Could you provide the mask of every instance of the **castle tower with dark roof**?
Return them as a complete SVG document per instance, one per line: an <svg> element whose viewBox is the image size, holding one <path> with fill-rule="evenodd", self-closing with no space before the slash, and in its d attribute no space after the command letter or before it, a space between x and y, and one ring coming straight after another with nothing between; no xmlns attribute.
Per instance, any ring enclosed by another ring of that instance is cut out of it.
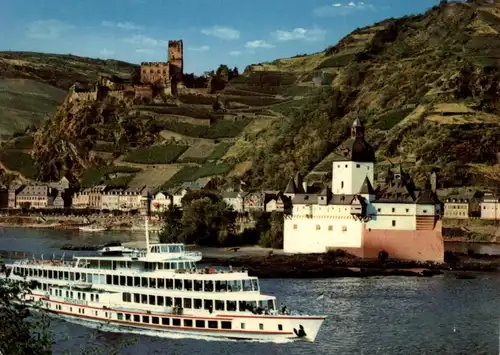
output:
<svg viewBox="0 0 500 355"><path fill-rule="evenodd" d="M365 140L365 131L364 126L360 120L356 118L351 127L351 136L337 148L333 162L332 171L332 193L350 195L358 194L364 182L367 177L372 187L374 184L374 167L375 157L374 150Z"/></svg>

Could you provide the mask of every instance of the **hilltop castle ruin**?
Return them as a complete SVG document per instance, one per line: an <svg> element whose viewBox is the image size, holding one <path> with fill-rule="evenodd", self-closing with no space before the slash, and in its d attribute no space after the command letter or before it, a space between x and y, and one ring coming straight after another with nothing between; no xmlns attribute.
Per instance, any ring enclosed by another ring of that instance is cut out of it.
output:
<svg viewBox="0 0 500 355"><path fill-rule="evenodd" d="M140 75L135 78L125 79L114 76L109 76L101 75L95 85L91 88L80 88L75 84L71 87L67 96L67 102L90 102L107 97L114 97L120 100L124 99L149 101L153 99L154 93L162 92L177 96L177 85L182 82L183 70L183 40L173 40L168 42L168 62L142 62L140 68Z"/></svg>

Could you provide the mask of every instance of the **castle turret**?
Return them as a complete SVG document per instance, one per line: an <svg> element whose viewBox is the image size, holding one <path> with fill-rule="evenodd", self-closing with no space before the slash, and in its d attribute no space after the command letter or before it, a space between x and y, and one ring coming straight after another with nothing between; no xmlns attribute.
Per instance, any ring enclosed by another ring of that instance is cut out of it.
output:
<svg viewBox="0 0 500 355"><path fill-rule="evenodd" d="M365 141L365 130L361 121L357 118L352 124L350 132L350 138L348 139L338 147L333 161L332 174L332 194L338 194L353 195L358 194L364 182L367 177L372 187L374 180L374 168L375 156L373 148Z"/></svg>

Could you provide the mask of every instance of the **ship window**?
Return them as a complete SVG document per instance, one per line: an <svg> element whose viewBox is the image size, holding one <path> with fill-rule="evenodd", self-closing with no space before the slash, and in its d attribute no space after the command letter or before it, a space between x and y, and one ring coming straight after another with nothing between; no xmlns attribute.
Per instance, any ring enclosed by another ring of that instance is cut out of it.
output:
<svg viewBox="0 0 500 355"><path fill-rule="evenodd" d="M128 286L132 287L133 285L133 277L129 276L127 278L127 286Z"/></svg>
<svg viewBox="0 0 500 355"><path fill-rule="evenodd" d="M155 324L159 324L159 318L157 317L152 317L152 323Z"/></svg>
<svg viewBox="0 0 500 355"><path fill-rule="evenodd" d="M98 301L99 303L99 295L96 295L96 299L95 297L97 303Z"/></svg>
<svg viewBox="0 0 500 355"><path fill-rule="evenodd" d="M141 297L141 303L143 304L147 304L147 295L142 294Z"/></svg>
<svg viewBox="0 0 500 355"><path fill-rule="evenodd" d="M166 279L166 288L169 289L173 289L173 280L171 279Z"/></svg>
<svg viewBox="0 0 500 355"><path fill-rule="evenodd" d="M82 293L78 292L77 297L79 299L81 299L81 294Z"/></svg>
<svg viewBox="0 0 500 355"><path fill-rule="evenodd" d="M64 279L67 280L69 279L69 273L68 272L64 272Z"/></svg>
<svg viewBox="0 0 500 355"><path fill-rule="evenodd" d="M142 322L145 323L149 323L149 316L143 316L142 318Z"/></svg>
<svg viewBox="0 0 500 355"><path fill-rule="evenodd" d="M196 320L195 322L195 326L198 328L205 328L205 321L203 320Z"/></svg>
<svg viewBox="0 0 500 355"><path fill-rule="evenodd" d="M203 286L203 282L199 280L194 280L194 291L202 291Z"/></svg>
<svg viewBox="0 0 500 355"><path fill-rule="evenodd" d="M181 320L177 318L173 318L172 321L172 325L175 326L181 326Z"/></svg>
<svg viewBox="0 0 500 355"><path fill-rule="evenodd" d="M184 319L184 326L187 327L193 327L193 321L190 319Z"/></svg>
<svg viewBox="0 0 500 355"><path fill-rule="evenodd" d="M123 293L123 302L132 302L132 295L129 293Z"/></svg>
<svg viewBox="0 0 500 355"><path fill-rule="evenodd" d="M427 213L427 210L423 210L423 213Z"/></svg>
<svg viewBox="0 0 500 355"><path fill-rule="evenodd" d="M182 298L178 297L175 297L174 300L174 305L178 307L182 307Z"/></svg>
<svg viewBox="0 0 500 355"><path fill-rule="evenodd" d="M125 314L125 320L127 321L131 321L131 315L129 314Z"/></svg>
<svg viewBox="0 0 500 355"><path fill-rule="evenodd" d="M213 308L213 300L204 300L204 308L205 310L209 310L211 313L211 311Z"/></svg>
<svg viewBox="0 0 500 355"><path fill-rule="evenodd" d="M134 294L134 302L136 303L140 303L140 294Z"/></svg>
<svg viewBox="0 0 500 355"><path fill-rule="evenodd" d="M227 311L236 311L236 301L227 301Z"/></svg>
<svg viewBox="0 0 500 355"><path fill-rule="evenodd" d="M344 188L344 183L345 182L341 181L341 188Z"/></svg>
<svg viewBox="0 0 500 355"><path fill-rule="evenodd" d="M119 320L123 320L124 316L123 318L123 313L117 313L117 319Z"/></svg>
<svg viewBox="0 0 500 355"><path fill-rule="evenodd" d="M192 291L193 284L192 280L184 280L184 289L188 291Z"/></svg>
<svg viewBox="0 0 500 355"><path fill-rule="evenodd" d="M356 168L360 168L360 164L356 164Z"/></svg>
<svg viewBox="0 0 500 355"><path fill-rule="evenodd" d="M241 329L246 329L246 327L245 323L241 323Z"/></svg>
<svg viewBox="0 0 500 355"><path fill-rule="evenodd" d="M124 276L120 276L120 284L121 286L125 286L126 284L126 277Z"/></svg>
<svg viewBox="0 0 500 355"><path fill-rule="evenodd" d="M142 277L141 280L141 287L146 288L148 287L148 279L144 277Z"/></svg>
<svg viewBox="0 0 500 355"><path fill-rule="evenodd" d="M381 212L381 208L379 208L378 207L377 212Z"/></svg>
<svg viewBox="0 0 500 355"><path fill-rule="evenodd" d="M152 288L156 288L156 278L149 278L149 287Z"/></svg>
<svg viewBox="0 0 500 355"><path fill-rule="evenodd" d="M159 270L163 270L163 263L158 263L157 266Z"/></svg>
<svg viewBox="0 0 500 355"><path fill-rule="evenodd" d="M134 322L140 322L140 317L141 316L137 315L132 316L134 317Z"/></svg>
<svg viewBox="0 0 500 355"><path fill-rule="evenodd" d="M278 330L281 331L283 330L283 328L282 324L278 324Z"/></svg>
<svg viewBox="0 0 500 355"><path fill-rule="evenodd" d="M73 291L70 291L70 297L73 298Z"/></svg>
<svg viewBox="0 0 500 355"><path fill-rule="evenodd" d="M232 325L231 322L225 321L221 321L221 328L224 329L232 329Z"/></svg>
<svg viewBox="0 0 500 355"><path fill-rule="evenodd" d="M208 328L215 329L219 328L218 327L217 321L208 321Z"/></svg>
<svg viewBox="0 0 500 355"><path fill-rule="evenodd" d="M53 278L52 275L52 270L49 270L48 272L48 276L49 278Z"/></svg>
<svg viewBox="0 0 500 355"><path fill-rule="evenodd" d="M168 306L172 306L172 297L165 297L165 305Z"/></svg>
<svg viewBox="0 0 500 355"><path fill-rule="evenodd" d="M118 285L119 283L119 277L117 275L113 275L113 285Z"/></svg>
<svg viewBox="0 0 500 355"><path fill-rule="evenodd" d="M213 292L214 288L213 283L213 281L204 281L204 291L207 292Z"/></svg>
<svg viewBox="0 0 500 355"><path fill-rule="evenodd" d="M154 295L149 295L149 304L151 305L155 305L156 303L156 296Z"/></svg>
<svg viewBox="0 0 500 355"><path fill-rule="evenodd" d="M193 299L194 307L194 309L201 309L202 307L202 300L200 299Z"/></svg>
<svg viewBox="0 0 500 355"><path fill-rule="evenodd" d="M243 281L243 291L250 291L252 290L251 281L249 279L245 279L241 281Z"/></svg>
<svg viewBox="0 0 500 355"><path fill-rule="evenodd" d="M256 279L251 279L252 285L252 290L255 291L259 291L259 289L258 280Z"/></svg>
<svg viewBox="0 0 500 355"><path fill-rule="evenodd" d="M396 221L394 220L392 220L392 226L395 227L396 225Z"/></svg>
<svg viewBox="0 0 500 355"><path fill-rule="evenodd" d="M180 279L175 279L175 289L180 290L182 290L182 280Z"/></svg>
<svg viewBox="0 0 500 355"><path fill-rule="evenodd" d="M112 275L106 275L106 284L111 285L112 283Z"/></svg>
<svg viewBox="0 0 500 355"><path fill-rule="evenodd" d="M157 305L159 306L163 306L164 304L164 296L157 296Z"/></svg>
<svg viewBox="0 0 500 355"><path fill-rule="evenodd" d="M406 209L407 214L409 211L409 209Z"/></svg>
<svg viewBox="0 0 500 355"><path fill-rule="evenodd" d="M184 298L184 308L190 309L191 307L192 309L192 299L190 298Z"/></svg>
<svg viewBox="0 0 500 355"><path fill-rule="evenodd" d="M264 325L261 323L259 323L259 330L264 330Z"/></svg>
<svg viewBox="0 0 500 355"><path fill-rule="evenodd" d="M85 300L86 300L86 293L82 293L82 299Z"/></svg>
<svg viewBox="0 0 500 355"><path fill-rule="evenodd" d="M170 319L168 318L162 318L162 325L169 325L170 323Z"/></svg>
<svg viewBox="0 0 500 355"><path fill-rule="evenodd" d="M141 287L140 277L134 277L134 286L137 287Z"/></svg>
<svg viewBox="0 0 500 355"><path fill-rule="evenodd" d="M395 212L395 208L392 208L392 212L394 213Z"/></svg>
<svg viewBox="0 0 500 355"><path fill-rule="evenodd" d="M91 302L94 302L94 294L91 294ZM124 293L124 295L125 295L125 294Z"/></svg>
<svg viewBox="0 0 500 355"><path fill-rule="evenodd" d="M219 311L224 311L224 301L220 300L216 300L215 303L215 309Z"/></svg>

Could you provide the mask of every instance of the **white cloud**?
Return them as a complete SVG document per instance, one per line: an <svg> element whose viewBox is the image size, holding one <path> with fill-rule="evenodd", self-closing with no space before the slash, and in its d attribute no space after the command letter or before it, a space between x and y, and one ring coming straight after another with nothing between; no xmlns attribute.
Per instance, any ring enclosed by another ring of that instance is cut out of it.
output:
<svg viewBox="0 0 500 355"><path fill-rule="evenodd" d="M188 50L193 51L207 51L211 48L207 45L201 45L203 46L195 47L188 47Z"/></svg>
<svg viewBox="0 0 500 355"><path fill-rule="evenodd" d="M149 37L141 35L134 35L134 36L123 39L124 42L136 45L143 47L168 47L168 41L163 40L159 40Z"/></svg>
<svg viewBox="0 0 500 355"><path fill-rule="evenodd" d="M141 48L137 49L136 48L135 52L141 54L153 54L156 52L153 49Z"/></svg>
<svg viewBox="0 0 500 355"><path fill-rule="evenodd" d="M112 56L115 52L111 50L109 50L105 48L100 51L100 55L107 58L108 57Z"/></svg>
<svg viewBox="0 0 500 355"><path fill-rule="evenodd" d="M223 39L229 40L238 39L240 38L240 32L237 30L231 27L218 26L214 26L209 28L203 29L202 28L201 33L206 35L211 36L217 37Z"/></svg>
<svg viewBox="0 0 500 355"><path fill-rule="evenodd" d="M126 30L139 30L143 29L143 27L128 21L122 22L102 21L101 24L102 27L115 28Z"/></svg>
<svg viewBox="0 0 500 355"><path fill-rule="evenodd" d="M317 27L311 29L299 28L292 29L291 31L279 30L272 33L273 37L280 41L301 40L314 41L318 41L323 40L326 34L326 31Z"/></svg>
<svg viewBox="0 0 500 355"><path fill-rule="evenodd" d="M232 51L228 53L230 56L241 56L243 53L240 51Z"/></svg>
<svg viewBox="0 0 500 355"><path fill-rule="evenodd" d="M41 20L35 21L29 24L26 33L27 37L38 39L56 39L60 37L63 33L69 30L74 28L74 27L61 21L53 19L48 20Z"/></svg>
<svg viewBox="0 0 500 355"><path fill-rule="evenodd" d="M375 11L375 6L361 1L359 2L354 2L352 1L347 3L335 3L331 5L323 6L314 9L313 12L316 16L326 17L342 15L347 15L352 13L356 11L363 11L368 10Z"/></svg>
<svg viewBox="0 0 500 355"><path fill-rule="evenodd" d="M253 40L255 41L250 41L245 44L245 47L250 48L272 48L276 47L274 45L269 43L264 40Z"/></svg>

